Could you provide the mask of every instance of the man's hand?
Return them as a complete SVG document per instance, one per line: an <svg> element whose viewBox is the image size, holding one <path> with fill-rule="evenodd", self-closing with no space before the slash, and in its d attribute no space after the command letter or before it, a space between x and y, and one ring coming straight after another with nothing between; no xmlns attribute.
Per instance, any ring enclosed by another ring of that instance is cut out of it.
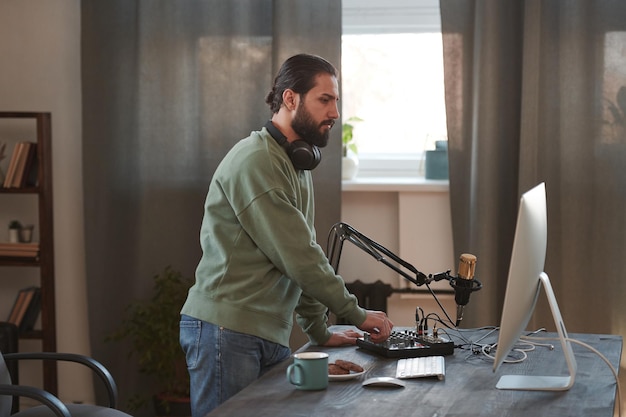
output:
<svg viewBox="0 0 626 417"><path fill-rule="evenodd" d="M347 330L339 332L333 332L330 338L323 346L332 346L355 345L357 338L363 337L361 333L351 330Z"/></svg>
<svg viewBox="0 0 626 417"><path fill-rule="evenodd" d="M384 312L378 311L367 310L367 315L365 320L358 328L367 332L370 333L370 339L375 343L383 343L390 335L391 331L393 328L393 324Z"/></svg>

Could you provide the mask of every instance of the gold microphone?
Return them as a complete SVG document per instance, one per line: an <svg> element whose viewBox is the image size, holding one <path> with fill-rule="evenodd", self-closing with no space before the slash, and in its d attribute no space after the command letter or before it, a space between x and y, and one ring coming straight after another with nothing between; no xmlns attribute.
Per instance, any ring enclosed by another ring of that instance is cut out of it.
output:
<svg viewBox="0 0 626 417"><path fill-rule="evenodd" d="M457 317L456 326L459 325L463 317L463 311L465 306L469 301L470 293L473 291L475 266L477 258L474 255L465 253L460 256L458 272L458 276L455 282L454 288L455 290L455 301L457 305Z"/></svg>

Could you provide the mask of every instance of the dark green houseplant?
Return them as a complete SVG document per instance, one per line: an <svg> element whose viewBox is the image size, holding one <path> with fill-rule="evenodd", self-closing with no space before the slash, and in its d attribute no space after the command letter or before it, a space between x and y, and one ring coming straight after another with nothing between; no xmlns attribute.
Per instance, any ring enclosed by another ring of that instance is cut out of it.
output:
<svg viewBox="0 0 626 417"><path fill-rule="evenodd" d="M189 287L193 284L193 280L186 278L179 272L168 266L159 274L154 276L153 294L149 300L132 302L126 309L126 315L117 331L108 338L108 340L129 340L131 344L130 355L136 356L139 366L139 372L151 377L156 386L154 397L158 415L165 413L173 415L181 415L173 410L178 408L189 409L189 379L184 354L179 343L179 332L180 310L186 298ZM129 408L137 409L147 404L147 399L138 395L130 399ZM164 405L164 411L157 410Z"/></svg>

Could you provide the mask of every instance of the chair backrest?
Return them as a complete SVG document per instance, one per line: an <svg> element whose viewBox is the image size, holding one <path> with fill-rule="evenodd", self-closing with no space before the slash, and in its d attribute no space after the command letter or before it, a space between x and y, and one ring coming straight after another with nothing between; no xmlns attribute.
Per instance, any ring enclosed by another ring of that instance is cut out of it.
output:
<svg viewBox="0 0 626 417"><path fill-rule="evenodd" d="M18 329L14 324L5 322L0 322L0 384L9 385L18 383L18 365L16 361L11 361L8 367L4 360L3 353L15 353L18 349ZM7 417L18 410L18 401L11 396L0 396L0 417Z"/></svg>
<svg viewBox="0 0 626 417"><path fill-rule="evenodd" d="M12 385L12 382L11 377L5 362L2 354L0 351L0 384L5 385Z"/></svg>
<svg viewBox="0 0 626 417"><path fill-rule="evenodd" d="M393 292L392 286L379 280L374 283L364 283L358 279L357 281L345 284L348 291L356 296L360 306L366 309L387 312L387 299ZM336 324L350 324L344 318L338 317Z"/></svg>
<svg viewBox="0 0 626 417"><path fill-rule="evenodd" d="M379 280L373 283L364 283L359 280L351 283L346 283L346 289L357 297L360 306L367 309L387 312L387 299L393 292L392 286Z"/></svg>
<svg viewBox="0 0 626 417"><path fill-rule="evenodd" d="M0 417L7 417L11 415L12 410L13 396L0 395ZM2 352L0 352L0 385L11 385L11 380L9 372L3 357Z"/></svg>

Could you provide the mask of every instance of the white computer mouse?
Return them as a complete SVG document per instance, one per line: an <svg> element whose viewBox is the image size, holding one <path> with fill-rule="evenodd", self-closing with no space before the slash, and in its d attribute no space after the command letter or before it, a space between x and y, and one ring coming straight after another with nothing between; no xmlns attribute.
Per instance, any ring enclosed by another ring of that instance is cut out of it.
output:
<svg viewBox="0 0 626 417"><path fill-rule="evenodd" d="M362 382L362 386L367 387L384 387L397 388L401 388L405 387L405 382L399 379L392 377L388 377L383 376L379 377L372 377L367 379Z"/></svg>

